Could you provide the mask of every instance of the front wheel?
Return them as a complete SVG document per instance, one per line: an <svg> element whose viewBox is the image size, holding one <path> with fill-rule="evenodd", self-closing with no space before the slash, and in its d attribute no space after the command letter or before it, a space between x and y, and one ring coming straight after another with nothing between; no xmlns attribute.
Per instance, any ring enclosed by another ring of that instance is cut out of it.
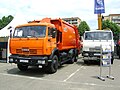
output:
<svg viewBox="0 0 120 90"><path fill-rule="evenodd" d="M113 55L111 59L111 64L113 64L114 59Z"/></svg>
<svg viewBox="0 0 120 90"><path fill-rule="evenodd" d="M84 60L84 64L89 64L89 61L88 60Z"/></svg>
<svg viewBox="0 0 120 90"><path fill-rule="evenodd" d="M27 65L17 64L18 69L22 71L26 71L28 68L28 66Z"/></svg>
<svg viewBox="0 0 120 90"><path fill-rule="evenodd" d="M118 54L120 60L120 51Z"/></svg>
<svg viewBox="0 0 120 90"><path fill-rule="evenodd" d="M57 55L54 55L52 58L52 62L49 62L47 68L47 72L51 74L56 72L58 68L58 59Z"/></svg>
<svg viewBox="0 0 120 90"><path fill-rule="evenodd" d="M74 64L72 63L77 62L77 58L76 57L78 56L77 51L73 51L73 54L72 52L70 59L72 59L68 62L71 64Z"/></svg>
<svg viewBox="0 0 120 90"><path fill-rule="evenodd" d="M113 64L114 58L114 53L112 53L111 60L111 64Z"/></svg>

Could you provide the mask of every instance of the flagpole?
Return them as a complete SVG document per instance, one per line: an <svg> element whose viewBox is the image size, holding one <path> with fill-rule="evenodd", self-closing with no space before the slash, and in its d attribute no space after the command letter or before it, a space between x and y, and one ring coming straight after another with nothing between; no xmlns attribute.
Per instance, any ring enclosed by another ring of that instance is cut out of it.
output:
<svg viewBox="0 0 120 90"><path fill-rule="evenodd" d="M98 14L98 30L102 30L102 21L101 14Z"/></svg>

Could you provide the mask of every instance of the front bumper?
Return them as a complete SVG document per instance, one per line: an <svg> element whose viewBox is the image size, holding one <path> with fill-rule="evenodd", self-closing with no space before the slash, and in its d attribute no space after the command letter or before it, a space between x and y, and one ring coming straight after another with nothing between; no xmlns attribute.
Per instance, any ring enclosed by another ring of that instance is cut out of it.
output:
<svg viewBox="0 0 120 90"><path fill-rule="evenodd" d="M83 51L82 56L83 56L83 60L98 60L99 59L100 60L101 53L99 52L95 52Z"/></svg>
<svg viewBox="0 0 120 90"><path fill-rule="evenodd" d="M101 56L101 53L99 52L93 52L87 51L83 51L82 56L87 57L97 57Z"/></svg>
<svg viewBox="0 0 120 90"><path fill-rule="evenodd" d="M48 57L46 56L22 56L16 55L13 55L9 56L9 63L18 63L16 64L21 63L22 63L30 65L47 65L48 63Z"/></svg>
<svg viewBox="0 0 120 90"><path fill-rule="evenodd" d="M101 55L102 57L101 52L93 52L87 51L83 51L82 56L83 56L83 60L100 60ZM111 58L114 58L114 52L112 50L111 54Z"/></svg>

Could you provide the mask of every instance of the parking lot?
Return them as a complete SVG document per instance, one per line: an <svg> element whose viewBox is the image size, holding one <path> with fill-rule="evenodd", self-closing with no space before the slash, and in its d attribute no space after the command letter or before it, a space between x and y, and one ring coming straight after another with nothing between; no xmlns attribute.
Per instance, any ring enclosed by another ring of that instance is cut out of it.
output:
<svg viewBox="0 0 120 90"><path fill-rule="evenodd" d="M60 67L56 73L52 74L46 74L40 67L39 69L35 67L29 67L28 71L24 72L20 71L17 67L16 64L2 63L0 63L0 90L120 90L120 60L116 58L114 61L114 63L112 66L112 77L113 75L115 79L113 80L106 78L106 77L108 74L109 67L103 67L102 70L102 75L105 79L105 81L102 81L96 77L99 76L100 72L100 66L96 63L91 63L87 65L83 63L83 61L81 57L76 63L72 64L65 64Z"/></svg>

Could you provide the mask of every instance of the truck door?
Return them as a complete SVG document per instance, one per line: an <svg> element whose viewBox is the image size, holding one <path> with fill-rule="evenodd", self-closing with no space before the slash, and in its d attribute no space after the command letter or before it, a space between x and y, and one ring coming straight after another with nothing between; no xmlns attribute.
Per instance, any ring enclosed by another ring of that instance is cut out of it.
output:
<svg viewBox="0 0 120 90"><path fill-rule="evenodd" d="M56 29L54 28L49 27L48 30L48 46L50 49L51 52L55 47L56 49Z"/></svg>

